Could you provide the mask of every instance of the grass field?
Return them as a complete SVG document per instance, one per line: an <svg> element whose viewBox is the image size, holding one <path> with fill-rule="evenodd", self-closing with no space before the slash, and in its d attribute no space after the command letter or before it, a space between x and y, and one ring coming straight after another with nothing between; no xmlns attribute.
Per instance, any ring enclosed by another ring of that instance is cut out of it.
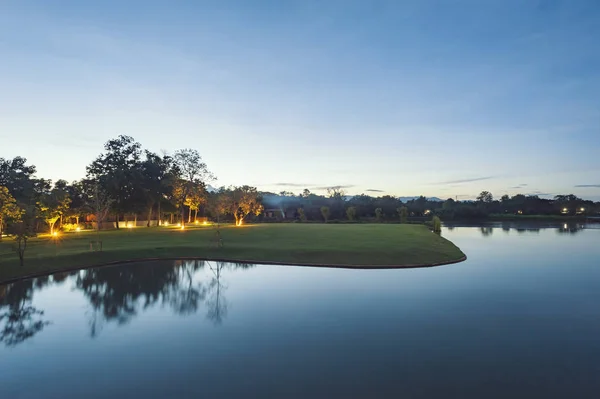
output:
<svg viewBox="0 0 600 399"><path fill-rule="evenodd" d="M97 240L97 232L87 231L61 234L56 238L45 235L30 240L25 255L25 266L19 266L18 257L12 250L13 240L5 237L0 244L0 281L31 274L61 269L83 267L117 261L146 258L165 258L188 257L266 262L309 264L326 264L342 266L399 266L426 265L457 261L465 255L451 242L431 232L423 225L379 224L330 225L318 224L259 224L238 227L230 226L221 227L223 245L220 249L214 240L216 231L214 227L204 226L182 229L169 227L139 228L103 231L99 235L103 248L102 252L90 251L90 240Z"/></svg>

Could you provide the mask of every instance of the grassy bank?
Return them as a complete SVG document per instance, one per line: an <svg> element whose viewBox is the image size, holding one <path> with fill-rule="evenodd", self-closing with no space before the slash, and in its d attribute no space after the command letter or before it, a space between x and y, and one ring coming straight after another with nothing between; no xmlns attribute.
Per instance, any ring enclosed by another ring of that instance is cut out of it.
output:
<svg viewBox="0 0 600 399"><path fill-rule="evenodd" d="M449 241L429 231L425 226L417 225L357 224L353 225L295 224L261 224L238 227L228 226L220 228L224 246L220 248L215 243L215 230L211 225L181 229L168 227L124 229L99 232L103 247L103 252L91 252L89 248L90 240L97 240L97 233L85 231L60 235L54 238L47 235L29 240L24 267L19 266L17 255L10 249L14 242L6 237L0 245L0 281L16 277L58 269L82 267L110 262L144 258L196 257L208 259L219 259L308 264L325 264L355 266L392 266L427 265L460 260L465 255Z"/></svg>

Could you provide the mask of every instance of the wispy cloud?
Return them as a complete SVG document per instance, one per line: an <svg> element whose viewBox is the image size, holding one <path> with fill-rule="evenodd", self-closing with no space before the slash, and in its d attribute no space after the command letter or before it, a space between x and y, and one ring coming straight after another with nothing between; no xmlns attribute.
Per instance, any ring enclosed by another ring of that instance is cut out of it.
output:
<svg viewBox="0 0 600 399"><path fill-rule="evenodd" d="M369 192L376 192L380 193L385 191L384 190L374 189L368 189L364 191Z"/></svg>
<svg viewBox="0 0 600 399"><path fill-rule="evenodd" d="M600 188L600 184L582 184L580 185L576 185L573 187L578 188Z"/></svg>
<svg viewBox="0 0 600 399"><path fill-rule="evenodd" d="M484 177L480 177L465 179L453 180L434 183L432 184L441 185L458 184L474 182L492 179L496 177L494 176L482 176Z"/></svg>
<svg viewBox="0 0 600 399"><path fill-rule="evenodd" d="M510 187L512 189L518 189L523 188L528 186L528 184L518 184L518 185Z"/></svg>
<svg viewBox="0 0 600 399"><path fill-rule="evenodd" d="M306 188L311 186L314 184L309 184L293 183L280 182L271 184L273 186L283 187L287 187Z"/></svg>
<svg viewBox="0 0 600 399"><path fill-rule="evenodd" d="M552 196L555 194L551 193L546 193L539 191L532 191L534 192L524 194L524 195L529 196Z"/></svg>
<svg viewBox="0 0 600 399"><path fill-rule="evenodd" d="M336 185L332 186L327 186L311 187L311 189L316 190L338 189L346 189L351 188L356 186L353 185Z"/></svg>

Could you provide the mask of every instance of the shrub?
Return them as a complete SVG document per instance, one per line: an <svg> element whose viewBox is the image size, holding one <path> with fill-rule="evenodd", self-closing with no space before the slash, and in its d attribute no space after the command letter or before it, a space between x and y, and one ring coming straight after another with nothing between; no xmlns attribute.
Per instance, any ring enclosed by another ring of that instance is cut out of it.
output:
<svg viewBox="0 0 600 399"><path fill-rule="evenodd" d="M407 223L408 209L404 206L396 209L400 217L400 222L404 224Z"/></svg>
<svg viewBox="0 0 600 399"><path fill-rule="evenodd" d="M322 215L325 222L326 223L327 223L330 215L330 208L327 206L323 206L319 209L321 210L321 215Z"/></svg>
<svg viewBox="0 0 600 399"><path fill-rule="evenodd" d="M306 222L307 219L306 216L305 212L303 208L298 208L297 210L299 218L301 222Z"/></svg>
<svg viewBox="0 0 600 399"><path fill-rule="evenodd" d="M436 233L441 233L441 221L439 217L438 216L434 216L432 220L433 230Z"/></svg>
<svg viewBox="0 0 600 399"><path fill-rule="evenodd" d="M353 221L355 220L356 214L356 208L352 206L348 208L347 207L346 213L348 220Z"/></svg>

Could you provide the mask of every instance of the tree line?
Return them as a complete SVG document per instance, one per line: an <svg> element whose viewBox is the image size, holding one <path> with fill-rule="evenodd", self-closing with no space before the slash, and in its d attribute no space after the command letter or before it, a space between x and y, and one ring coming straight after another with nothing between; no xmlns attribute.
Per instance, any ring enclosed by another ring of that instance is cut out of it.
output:
<svg viewBox="0 0 600 399"><path fill-rule="evenodd" d="M53 181L36 176L36 167L22 157L11 159L0 158L0 239L6 233L25 238L39 232L47 231L52 234L56 228L67 230L82 226L100 228L104 222L110 221L118 230L124 222L144 220L148 227L162 223L193 223L199 216L241 224L248 219L255 221L389 221L406 222L410 219L427 219L437 215L443 219L475 219L498 215L580 215L600 212L600 203L581 199L572 194L555 196L552 200L532 195L505 195L496 200L490 192L483 191L475 201L458 201L451 198L444 201L432 200L423 196L404 202L396 197L388 195L374 197L364 194L349 196L339 188L330 188L325 195L314 194L307 189L298 194L262 192L249 185L227 187L211 190L208 185L217 179L195 149L180 149L171 154L159 154L146 150L130 136L121 135L105 143L104 150L86 167L86 177L70 183L64 180Z"/></svg>

